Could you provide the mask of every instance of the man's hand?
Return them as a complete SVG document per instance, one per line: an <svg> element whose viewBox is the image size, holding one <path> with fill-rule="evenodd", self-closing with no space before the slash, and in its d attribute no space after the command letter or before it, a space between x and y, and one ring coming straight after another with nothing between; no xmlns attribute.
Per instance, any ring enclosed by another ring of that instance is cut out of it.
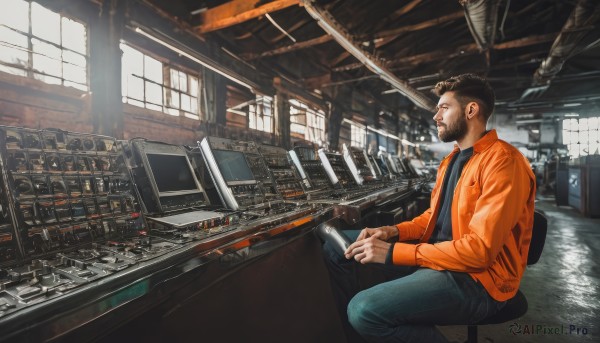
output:
<svg viewBox="0 0 600 343"><path fill-rule="evenodd" d="M381 240L374 235L360 240L360 235L358 240L350 245L345 252L345 257L348 259L354 258L358 262L362 264L371 263L385 263L386 257L392 243L389 243ZM367 230L377 230L375 229L366 229L362 231L364 232ZM376 231L375 233L382 231Z"/></svg>
<svg viewBox="0 0 600 343"><path fill-rule="evenodd" d="M391 238L398 235L398 229L394 226L384 226L377 228L366 228L361 231L356 240L359 241L369 237L377 238L381 240L386 241Z"/></svg>

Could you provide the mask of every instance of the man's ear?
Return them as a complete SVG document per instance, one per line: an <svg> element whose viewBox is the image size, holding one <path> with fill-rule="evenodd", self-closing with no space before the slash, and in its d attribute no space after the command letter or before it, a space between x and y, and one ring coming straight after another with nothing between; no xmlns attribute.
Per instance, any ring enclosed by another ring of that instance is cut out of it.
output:
<svg viewBox="0 0 600 343"><path fill-rule="evenodd" d="M470 102L467 104L466 111L467 117L468 119L472 119L475 115L479 113L479 106L477 102Z"/></svg>

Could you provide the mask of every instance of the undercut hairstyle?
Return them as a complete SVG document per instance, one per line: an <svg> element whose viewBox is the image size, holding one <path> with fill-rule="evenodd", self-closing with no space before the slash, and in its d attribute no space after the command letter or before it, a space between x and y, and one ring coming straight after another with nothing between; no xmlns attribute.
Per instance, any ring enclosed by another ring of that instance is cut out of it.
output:
<svg viewBox="0 0 600 343"><path fill-rule="evenodd" d="M470 102L477 102L486 122L493 113L495 102L495 94L489 82L484 78L474 74L469 73L452 77L444 81L438 82L433 90L436 95L440 97L445 93L449 91L454 92L457 99L463 108Z"/></svg>

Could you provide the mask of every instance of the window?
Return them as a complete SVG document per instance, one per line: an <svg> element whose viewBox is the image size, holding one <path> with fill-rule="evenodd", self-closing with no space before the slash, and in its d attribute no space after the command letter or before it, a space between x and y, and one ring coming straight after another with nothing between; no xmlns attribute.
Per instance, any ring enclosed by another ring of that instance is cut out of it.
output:
<svg viewBox="0 0 600 343"><path fill-rule="evenodd" d="M364 126L353 123L351 123L351 146L362 148L365 148L366 144L366 129Z"/></svg>
<svg viewBox="0 0 600 343"><path fill-rule="evenodd" d="M256 96L256 104L249 104L248 110L249 128L254 129L265 132L273 133L273 125L274 125L272 108L273 104L273 98L266 96Z"/></svg>
<svg viewBox="0 0 600 343"><path fill-rule="evenodd" d="M3 0L0 15L0 71L40 80L46 83L73 87L84 91L88 90L87 69L88 60L87 47L87 28L82 24L43 7L37 3L23 0Z"/></svg>
<svg viewBox="0 0 600 343"><path fill-rule="evenodd" d="M563 131L562 129L563 144L567 145L569 154L572 158L589 155L600 154L600 117L589 117L591 118L569 119L563 119Z"/></svg>
<svg viewBox="0 0 600 343"><path fill-rule="evenodd" d="M123 102L137 106L159 111L175 116L183 116L193 119L199 119L200 91L200 78L196 75L192 75L165 64L121 42L122 58L122 86Z"/></svg>
<svg viewBox="0 0 600 343"><path fill-rule="evenodd" d="M321 110L315 110L309 107L305 104L295 99L290 99L290 118L291 124L290 128L293 135L295 133L307 140L322 145L325 143L325 113Z"/></svg>

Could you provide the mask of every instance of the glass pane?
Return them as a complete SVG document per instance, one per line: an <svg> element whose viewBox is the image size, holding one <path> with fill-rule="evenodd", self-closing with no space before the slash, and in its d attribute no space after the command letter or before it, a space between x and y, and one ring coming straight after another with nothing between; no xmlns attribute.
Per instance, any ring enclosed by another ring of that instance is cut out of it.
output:
<svg viewBox="0 0 600 343"><path fill-rule="evenodd" d="M198 78L191 76L190 77L190 89L189 94L195 97L199 97L198 85Z"/></svg>
<svg viewBox="0 0 600 343"><path fill-rule="evenodd" d="M589 141L590 143L594 143L599 142L600 138L600 132L598 129L594 129L594 130L589 131Z"/></svg>
<svg viewBox="0 0 600 343"><path fill-rule="evenodd" d="M143 81L141 78L133 76L129 76L127 80L128 80L127 95L128 97L139 100L143 100L145 98L143 97L144 93Z"/></svg>
<svg viewBox="0 0 600 343"><path fill-rule="evenodd" d="M172 107L178 109L180 108L180 103L179 92L172 90L170 91L171 101L170 107Z"/></svg>
<svg viewBox="0 0 600 343"><path fill-rule="evenodd" d="M31 6L32 30L33 35L56 44L60 44L60 15L45 8L38 4L33 2Z"/></svg>
<svg viewBox="0 0 600 343"><path fill-rule="evenodd" d="M268 117L263 117L264 123L264 131L271 133L272 131L271 117L270 117L266 116Z"/></svg>
<svg viewBox="0 0 600 343"><path fill-rule="evenodd" d="M599 128L600 118L598 117L591 117L593 118L589 118L588 125L589 123L589 129L592 130L598 130Z"/></svg>
<svg viewBox="0 0 600 343"><path fill-rule="evenodd" d="M28 43L27 36L5 27L0 26L0 39L1 45L16 46L24 48L28 48Z"/></svg>
<svg viewBox="0 0 600 343"><path fill-rule="evenodd" d="M80 53L85 55L87 51L87 46L86 42L87 38L86 33L86 29L84 25L68 18L62 17L62 46L69 49Z"/></svg>
<svg viewBox="0 0 600 343"><path fill-rule="evenodd" d="M85 68L87 63L86 59L84 56L77 53L66 50L63 50L63 61L80 67Z"/></svg>
<svg viewBox="0 0 600 343"><path fill-rule="evenodd" d="M179 86L179 82L178 71L173 69L170 69L170 87L178 90L180 89Z"/></svg>
<svg viewBox="0 0 600 343"><path fill-rule="evenodd" d="M197 114L199 113L198 109L198 105L199 103L198 98L194 97L191 97L191 113Z"/></svg>
<svg viewBox="0 0 600 343"><path fill-rule="evenodd" d="M253 113L249 113L249 117L248 115L249 121L249 128L254 129L256 129L257 128L256 123L256 117Z"/></svg>
<svg viewBox="0 0 600 343"><path fill-rule="evenodd" d="M576 131L571 131L571 138L570 142L572 143L576 143L579 142L579 133Z"/></svg>
<svg viewBox="0 0 600 343"><path fill-rule="evenodd" d="M143 76L143 54L140 52L124 44L121 44L121 50L123 51L122 60L122 74L132 74L134 75Z"/></svg>
<svg viewBox="0 0 600 343"><path fill-rule="evenodd" d="M9 45L1 44L0 42L0 61L8 63L15 64L23 66L23 68L27 68L28 62L28 53L24 49L17 47L13 47Z"/></svg>
<svg viewBox="0 0 600 343"><path fill-rule="evenodd" d="M187 95L182 93L181 96L181 109L188 112L191 112L191 98Z"/></svg>
<svg viewBox="0 0 600 343"><path fill-rule="evenodd" d="M145 100L148 102L161 105L161 107L163 103L162 98L162 86L147 81L145 82L146 90L146 96Z"/></svg>
<svg viewBox="0 0 600 343"><path fill-rule="evenodd" d="M266 104L264 105L263 106L263 115L266 116L272 116L272 110L270 104Z"/></svg>
<svg viewBox="0 0 600 343"><path fill-rule="evenodd" d="M588 144L589 142L589 131L585 130L587 131L581 131L579 134L579 142L583 144Z"/></svg>
<svg viewBox="0 0 600 343"><path fill-rule="evenodd" d="M35 54L38 54L53 58L53 59L60 60L61 58L61 49L53 45L45 43L37 39L32 39L33 48L34 56L35 58Z"/></svg>
<svg viewBox="0 0 600 343"><path fill-rule="evenodd" d="M57 60L44 56L33 54L33 69L37 71L42 72L49 75L57 76L61 76L61 61Z"/></svg>
<svg viewBox="0 0 600 343"><path fill-rule="evenodd" d="M258 116L257 115L257 119L256 128L259 130L264 131L264 122L262 117Z"/></svg>
<svg viewBox="0 0 600 343"><path fill-rule="evenodd" d="M571 135L570 131L565 131L567 130L563 131L563 137L562 135L563 140L563 144L564 144L568 145L571 141Z"/></svg>
<svg viewBox="0 0 600 343"><path fill-rule="evenodd" d="M71 64L65 63L63 63L63 78L66 80L73 81L82 84L86 84L87 79L86 74L86 69Z"/></svg>
<svg viewBox="0 0 600 343"><path fill-rule="evenodd" d="M184 72L179 72L179 82L180 90L183 92L187 93L188 91L187 78L187 74L183 73Z"/></svg>
<svg viewBox="0 0 600 343"><path fill-rule="evenodd" d="M305 133L305 129L306 129L304 125L297 124L293 123L291 123L290 130L291 128L291 132L293 132L303 134Z"/></svg>
<svg viewBox="0 0 600 343"><path fill-rule="evenodd" d="M162 63L157 60L145 55L144 56L144 76L148 79L160 84L164 83L163 82L162 67Z"/></svg>
<svg viewBox="0 0 600 343"><path fill-rule="evenodd" d="M0 24L3 24L21 31L27 34L29 25L29 5L26 1L20 0L2 0L2 9L0 12Z"/></svg>

